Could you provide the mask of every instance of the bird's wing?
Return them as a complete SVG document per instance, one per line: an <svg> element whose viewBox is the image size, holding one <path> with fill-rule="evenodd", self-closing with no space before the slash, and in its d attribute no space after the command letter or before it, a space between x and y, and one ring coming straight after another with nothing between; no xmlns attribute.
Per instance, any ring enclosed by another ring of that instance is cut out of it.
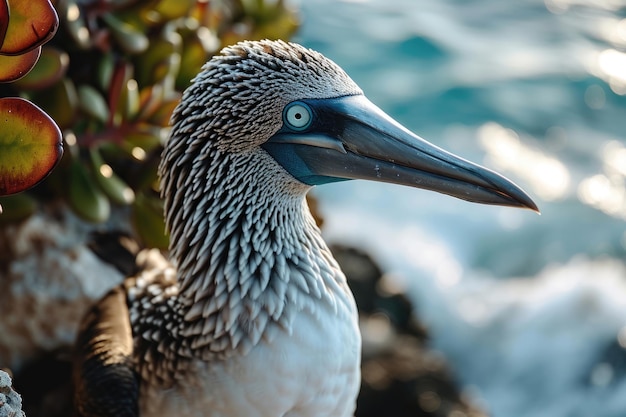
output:
<svg viewBox="0 0 626 417"><path fill-rule="evenodd" d="M129 318L126 292L124 286L118 286L95 305L83 319L76 346L76 354L74 370L75 404L78 417L133 417L139 415L138 408L139 380L132 367L133 338Z"/></svg>

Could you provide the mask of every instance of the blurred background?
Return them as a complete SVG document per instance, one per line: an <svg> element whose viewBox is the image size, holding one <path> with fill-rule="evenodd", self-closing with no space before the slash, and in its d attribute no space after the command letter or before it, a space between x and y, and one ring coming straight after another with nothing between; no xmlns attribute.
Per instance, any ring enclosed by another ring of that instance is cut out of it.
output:
<svg viewBox="0 0 626 417"><path fill-rule="evenodd" d="M303 24L294 39L327 55L345 69L375 103L418 135L452 152L499 171L526 189L540 206L541 216L528 211L475 205L436 194L385 184L353 181L314 189L326 221L324 230L328 240L366 248L387 272L383 282L390 291L408 291L431 334L431 345L445 354L462 383L494 417L622 416L626 411L626 223L626 2L622 0L343 0L310 0L298 2Z"/></svg>

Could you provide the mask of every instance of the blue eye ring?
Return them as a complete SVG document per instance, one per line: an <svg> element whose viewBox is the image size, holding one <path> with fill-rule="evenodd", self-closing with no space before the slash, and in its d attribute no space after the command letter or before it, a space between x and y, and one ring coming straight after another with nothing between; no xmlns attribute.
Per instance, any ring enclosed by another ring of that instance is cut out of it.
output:
<svg viewBox="0 0 626 417"><path fill-rule="evenodd" d="M313 113L310 107L305 102L296 101L288 104L283 111L283 121L286 126L295 131L302 131L307 129L311 124L313 120Z"/></svg>

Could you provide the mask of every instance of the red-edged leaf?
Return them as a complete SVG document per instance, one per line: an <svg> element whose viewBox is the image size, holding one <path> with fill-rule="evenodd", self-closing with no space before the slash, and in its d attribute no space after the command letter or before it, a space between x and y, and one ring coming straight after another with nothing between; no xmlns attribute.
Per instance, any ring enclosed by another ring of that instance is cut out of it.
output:
<svg viewBox="0 0 626 417"><path fill-rule="evenodd" d="M144 88L140 91L139 98L139 105L140 111L136 117L139 120L148 119L160 106L164 96L164 88L162 84L155 84Z"/></svg>
<svg viewBox="0 0 626 417"><path fill-rule="evenodd" d="M0 98L0 195L14 194L32 187L45 178L61 158L63 152L61 132L53 120L45 112L23 98Z"/></svg>
<svg viewBox="0 0 626 417"><path fill-rule="evenodd" d="M116 63L111 76L110 85L108 89L108 99L110 114L110 118L109 123L119 125L122 121L122 98L124 90L128 86L128 81L132 78L133 68L129 63L121 61Z"/></svg>
<svg viewBox="0 0 626 417"><path fill-rule="evenodd" d="M7 31L9 20L9 10L7 0L0 0L0 47L3 43Z"/></svg>
<svg viewBox="0 0 626 417"><path fill-rule="evenodd" d="M57 14L49 0L11 0L8 2L9 8L9 22L5 37L0 49L0 54L13 55L21 54L40 46L52 38L56 32L59 22Z"/></svg>
<svg viewBox="0 0 626 417"><path fill-rule="evenodd" d="M4 83L18 80L28 74L37 62L41 52L41 46L24 54L14 56L0 55L0 82Z"/></svg>

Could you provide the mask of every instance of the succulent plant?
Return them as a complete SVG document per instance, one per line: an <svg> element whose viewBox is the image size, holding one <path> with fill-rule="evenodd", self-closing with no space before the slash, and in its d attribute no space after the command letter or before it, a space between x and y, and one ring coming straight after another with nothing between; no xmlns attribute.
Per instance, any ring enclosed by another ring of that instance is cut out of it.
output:
<svg viewBox="0 0 626 417"><path fill-rule="evenodd" d="M53 120L35 104L18 97L0 97L0 195L9 195L23 191L35 185L46 177L59 160L62 154L61 132ZM52 38L58 27L59 22L56 12L48 0L14 1L0 0L0 83L16 83L33 69L41 55L42 45Z"/></svg>
<svg viewBox="0 0 626 417"><path fill-rule="evenodd" d="M289 37L299 25L296 14L283 0L57 0L55 5L60 21L59 31L53 39L41 48L39 60L28 74L10 84L0 85L0 97L17 95L30 100L46 112L61 129L66 151L59 165L45 181L27 194L0 200L13 211L12 221L31 214L38 201L63 198L77 215L88 221L96 223L107 221L113 207L126 207L136 233L146 246L163 248L167 246L156 173L163 142L167 135L170 116L183 90L211 55L223 45L244 39ZM25 3L35 0L20 0Z"/></svg>

